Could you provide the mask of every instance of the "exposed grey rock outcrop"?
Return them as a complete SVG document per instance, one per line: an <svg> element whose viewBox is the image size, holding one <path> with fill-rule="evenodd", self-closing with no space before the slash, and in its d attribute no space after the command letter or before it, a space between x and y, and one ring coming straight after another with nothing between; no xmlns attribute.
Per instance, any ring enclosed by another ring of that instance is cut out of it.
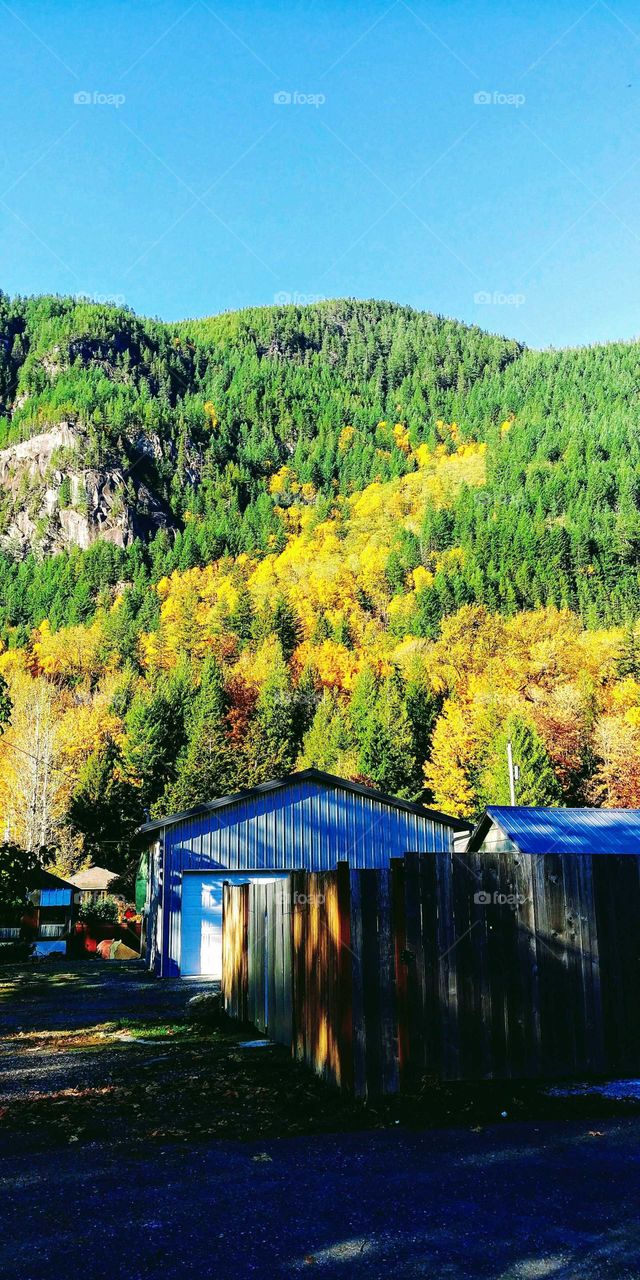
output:
<svg viewBox="0 0 640 1280"><path fill-rule="evenodd" d="M70 545L86 548L99 537L125 548L137 537L150 537L160 528L172 526L171 516L163 502L142 479L135 466L128 468L112 461L101 468L83 463L88 443L80 427L70 422L62 422L0 451L0 489L2 494L3 524L0 540L19 554L37 546L49 553ZM138 455L157 456L155 441L146 450L138 449Z"/></svg>

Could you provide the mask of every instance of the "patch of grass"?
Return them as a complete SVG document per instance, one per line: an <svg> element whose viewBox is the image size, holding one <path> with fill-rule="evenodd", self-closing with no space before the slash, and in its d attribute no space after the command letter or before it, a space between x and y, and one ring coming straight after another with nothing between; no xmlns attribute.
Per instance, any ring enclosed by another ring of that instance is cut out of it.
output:
<svg viewBox="0 0 640 1280"><path fill-rule="evenodd" d="M187 1036L191 1038L201 1038L201 1032L197 1031L193 1024L183 1023L164 1023L158 1024L148 1023L142 1024L138 1021L124 1018L114 1024L119 1031L124 1031L140 1040L151 1039L169 1038L173 1037L180 1038Z"/></svg>
<svg viewBox="0 0 640 1280"><path fill-rule="evenodd" d="M15 1046L18 1051L25 1054L36 1053L61 1054L100 1050L124 1051L133 1044L160 1043L184 1045L206 1043L210 1041L214 1033L186 1023L141 1023L131 1019L120 1019L83 1028L62 1029L20 1032L0 1038L0 1043Z"/></svg>

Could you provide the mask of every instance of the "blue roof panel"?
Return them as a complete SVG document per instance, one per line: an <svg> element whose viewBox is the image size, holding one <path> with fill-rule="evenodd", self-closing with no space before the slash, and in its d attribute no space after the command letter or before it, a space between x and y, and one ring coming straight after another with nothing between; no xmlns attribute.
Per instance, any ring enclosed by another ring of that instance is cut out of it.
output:
<svg viewBox="0 0 640 1280"><path fill-rule="evenodd" d="M487 810L488 815L519 848L523 852L531 854L554 853L585 853L640 854L640 810L620 809L520 807L490 806Z"/></svg>

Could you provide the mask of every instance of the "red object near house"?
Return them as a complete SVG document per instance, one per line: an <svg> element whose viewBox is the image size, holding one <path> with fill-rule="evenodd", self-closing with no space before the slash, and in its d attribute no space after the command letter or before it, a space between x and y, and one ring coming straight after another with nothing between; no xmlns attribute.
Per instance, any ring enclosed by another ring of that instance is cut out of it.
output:
<svg viewBox="0 0 640 1280"><path fill-rule="evenodd" d="M96 954L103 958L109 958L109 949L114 940L119 939L139 953L139 939L140 931L139 922L128 926L109 924L89 923L85 921L76 923L75 936L76 950L91 954ZM103 947L106 943L106 957Z"/></svg>
<svg viewBox="0 0 640 1280"><path fill-rule="evenodd" d="M91 954L96 953L97 939L90 934L88 927L85 922L77 922L75 928L75 940L77 948Z"/></svg>

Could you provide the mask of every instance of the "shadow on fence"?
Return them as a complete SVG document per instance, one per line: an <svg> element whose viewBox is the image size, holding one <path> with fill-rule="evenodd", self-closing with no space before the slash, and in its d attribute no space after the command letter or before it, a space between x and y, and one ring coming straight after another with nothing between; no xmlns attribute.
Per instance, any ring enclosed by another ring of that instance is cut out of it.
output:
<svg viewBox="0 0 640 1280"><path fill-rule="evenodd" d="M285 881L225 886L223 924L223 995L228 1013L259 1028L326 1079L363 1097L414 1090L427 1075L446 1080L522 1079L640 1073L640 860L635 856L489 853L457 854L407 854L382 870L353 870L345 863L326 873L293 872Z"/></svg>

